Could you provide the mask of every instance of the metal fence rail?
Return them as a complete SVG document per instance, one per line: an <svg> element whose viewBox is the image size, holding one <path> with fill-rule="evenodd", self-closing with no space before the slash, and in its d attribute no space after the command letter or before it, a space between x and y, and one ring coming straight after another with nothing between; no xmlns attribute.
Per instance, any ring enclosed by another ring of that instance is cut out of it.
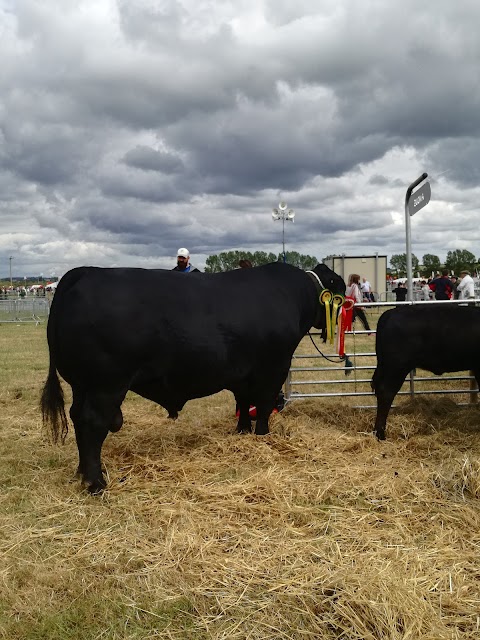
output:
<svg viewBox="0 0 480 640"><path fill-rule="evenodd" d="M38 324L47 320L49 311L49 302L47 299L31 298L12 298L4 300L0 300L0 323L33 323Z"/></svg>
<svg viewBox="0 0 480 640"><path fill-rule="evenodd" d="M305 354L305 343L294 355L289 373L285 382L285 398L287 402L300 398L369 398L375 402L375 397L370 385L371 377L364 377L367 371L373 372L376 367L376 354L374 350L361 352L356 350L356 337L367 334L376 335L376 329L346 332L346 336L351 336L353 340L346 339L345 349L353 366L346 368L344 361L340 361L336 353L331 352L331 347L321 342L320 349L323 355L312 351ZM415 370L406 379L402 388L397 395L408 395L412 397L418 395L468 395L468 402L457 402L459 406L476 403L479 393L474 375L470 372L464 375L418 375ZM394 306L443 305L465 305L466 301L422 301L397 303L385 302L363 303L357 306L375 309L380 312ZM430 386L443 385L462 381L468 382L468 385L451 388L437 389L425 388L425 382ZM354 408L376 408L376 404L353 404ZM356 360L373 359L374 363L358 364ZM310 333L319 345L320 333ZM302 366L301 360L313 361L316 363ZM468 304L480 304L480 299L469 300ZM306 373L319 374L317 377L313 375L305 378ZM314 366L319 359L323 366ZM403 389L406 384L410 385L408 390ZM328 358L334 361L330 365ZM349 375L345 376L347 370Z"/></svg>

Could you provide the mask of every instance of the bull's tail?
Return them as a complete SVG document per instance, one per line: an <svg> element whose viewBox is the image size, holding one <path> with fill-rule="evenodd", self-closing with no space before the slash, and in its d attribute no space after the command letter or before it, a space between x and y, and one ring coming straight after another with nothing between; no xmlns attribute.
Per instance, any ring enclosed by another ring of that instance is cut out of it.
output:
<svg viewBox="0 0 480 640"><path fill-rule="evenodd" d="M58 376L52 353L50 356L50 364L48 376L43 389L40 402L41 411L44 425L48 427L53 441L56 444L60 438L63 444L68 432L68 423L65 411L63 390Z"/></svg>

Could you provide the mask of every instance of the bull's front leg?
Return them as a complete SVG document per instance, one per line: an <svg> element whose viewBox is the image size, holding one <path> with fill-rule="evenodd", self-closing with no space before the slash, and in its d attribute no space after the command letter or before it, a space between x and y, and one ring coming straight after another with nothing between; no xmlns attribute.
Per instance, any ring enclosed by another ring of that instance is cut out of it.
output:
<svg viewBox="0 0 480 640"><path fill-rule="evenodd" d="M257 418L255 430L255 435L265 435L269 433L269 413L264 412L260 411L257 406Z"/></svg>
<svg viewBox="0 0 480 640"><path fill-rule="evenodd" d="M273 399L265 400L257 403L257 418L255 432L256 435L265 435L269 433L269 418L275 406L276 402L276 395Z"/></svg>
<svg viewBox="0 0 480 640"><path fill-rule="evenodd" d="M372 379L372 389L374 390L377 400L377 411L374 432L379 440L385 440L386 436L385 433L387 418L393 402L405 379L408 373L395 371L393 375L388 375L380 372L378 367Z"/></svg>
<svg viewBox="0 0 480 640"><path fill-rule="evenodd" d="M378 440L386 440L385 430L386 426L386 422L391 405L393 401L393 397L389 402L383 397L377 394L377 411L374 429L374 432Z"/></svg>

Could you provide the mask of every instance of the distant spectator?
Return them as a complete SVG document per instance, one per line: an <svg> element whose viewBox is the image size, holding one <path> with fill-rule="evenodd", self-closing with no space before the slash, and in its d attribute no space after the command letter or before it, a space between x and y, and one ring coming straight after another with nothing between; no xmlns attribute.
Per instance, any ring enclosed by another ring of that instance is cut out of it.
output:
<svg viewBox="0 0 480 640"><path fill-rule="evenodd" d="M449 277L451 281L453 286L452 295L452 299L458 299L459 297L458 287L459 283L459 278L455 275Z"/></svg>
<svg viewBox="0 0 480 640"><path fill-rule="evenodd" d="M406 300L407 295L408 291L404 282L400 282L396 288L392 290L396 297L396 302L405 302Z"/></svg>
<svg viewBox="0 0 480 640"><path fill-rule="evenodd" d="M346 296L354 300L355 304L362 303L363 297L360 288L360 276L357 274L350 274L348 281L348 285L346 289ZM353 322L358 317L364 326L365 330L370 330L370 328L366 315L364 311L361 307L355 306L353 310Z"/></svg>
<svg viewBox="0 0 480 640"><path fill-rule="evenodd" d="M451 299L453 291L453 285L452 281L448 278L448 270L443 270L442 275L437 277L431 281L430 285L430 289L434 292L436 300L447 300Z"/></svg>
<svg viewBox="0 0 480 640"><path fill-rule="evenodd" d="M364 301L369 302L375 302L371 288L370 282L364 277L362 280L361 289L363 295Z"/></svg>
<svg viewBox="0 0 480 640"><path fill-rule="evenodd" d="M469 271L464 270L460 274L460 282L457 287L457 290L459 295L459 299L463 300L466 299L475 299L474 284L473 278L470 275Z"/></svg>
<svg viewBox="0 0 480 640"><path fill-rule="evenodd" d="M431 298L431 291L427 281L423 280L422 282L421 280L421 289L422 299L428 302Z"/></svg>
<svg viewBox="0 0 480 640"><path fill-rule="evenodd" d="M185 273L194 272L199 272L199 269L193 267L190 262L190 257L189 252L187 248L179 248L177 254L177 266L172 269L178 271Z"/></svg>

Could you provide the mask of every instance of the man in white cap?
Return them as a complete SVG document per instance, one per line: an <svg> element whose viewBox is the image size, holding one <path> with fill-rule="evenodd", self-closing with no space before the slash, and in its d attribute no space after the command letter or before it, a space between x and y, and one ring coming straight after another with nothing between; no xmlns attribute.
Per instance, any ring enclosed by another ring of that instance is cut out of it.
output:
<svg viewBox="0 0 480 640"><path fill-rule="evenodd" d="M470 275L469 271L465 270L460 272L460 282L457 287L457 291L459 292L459 299L472 299L475 297L474 286L474 280Z"/></svg>
<svg viewBox="0 0 480 640"><path fill-rule="evenodd" d="M177 252L177 266L173 268L173 270L182 272L186 273L191 272L199 272L199 269L193 267L190 263L190 259L189 252L187 248L180 248Z"/></svg>

